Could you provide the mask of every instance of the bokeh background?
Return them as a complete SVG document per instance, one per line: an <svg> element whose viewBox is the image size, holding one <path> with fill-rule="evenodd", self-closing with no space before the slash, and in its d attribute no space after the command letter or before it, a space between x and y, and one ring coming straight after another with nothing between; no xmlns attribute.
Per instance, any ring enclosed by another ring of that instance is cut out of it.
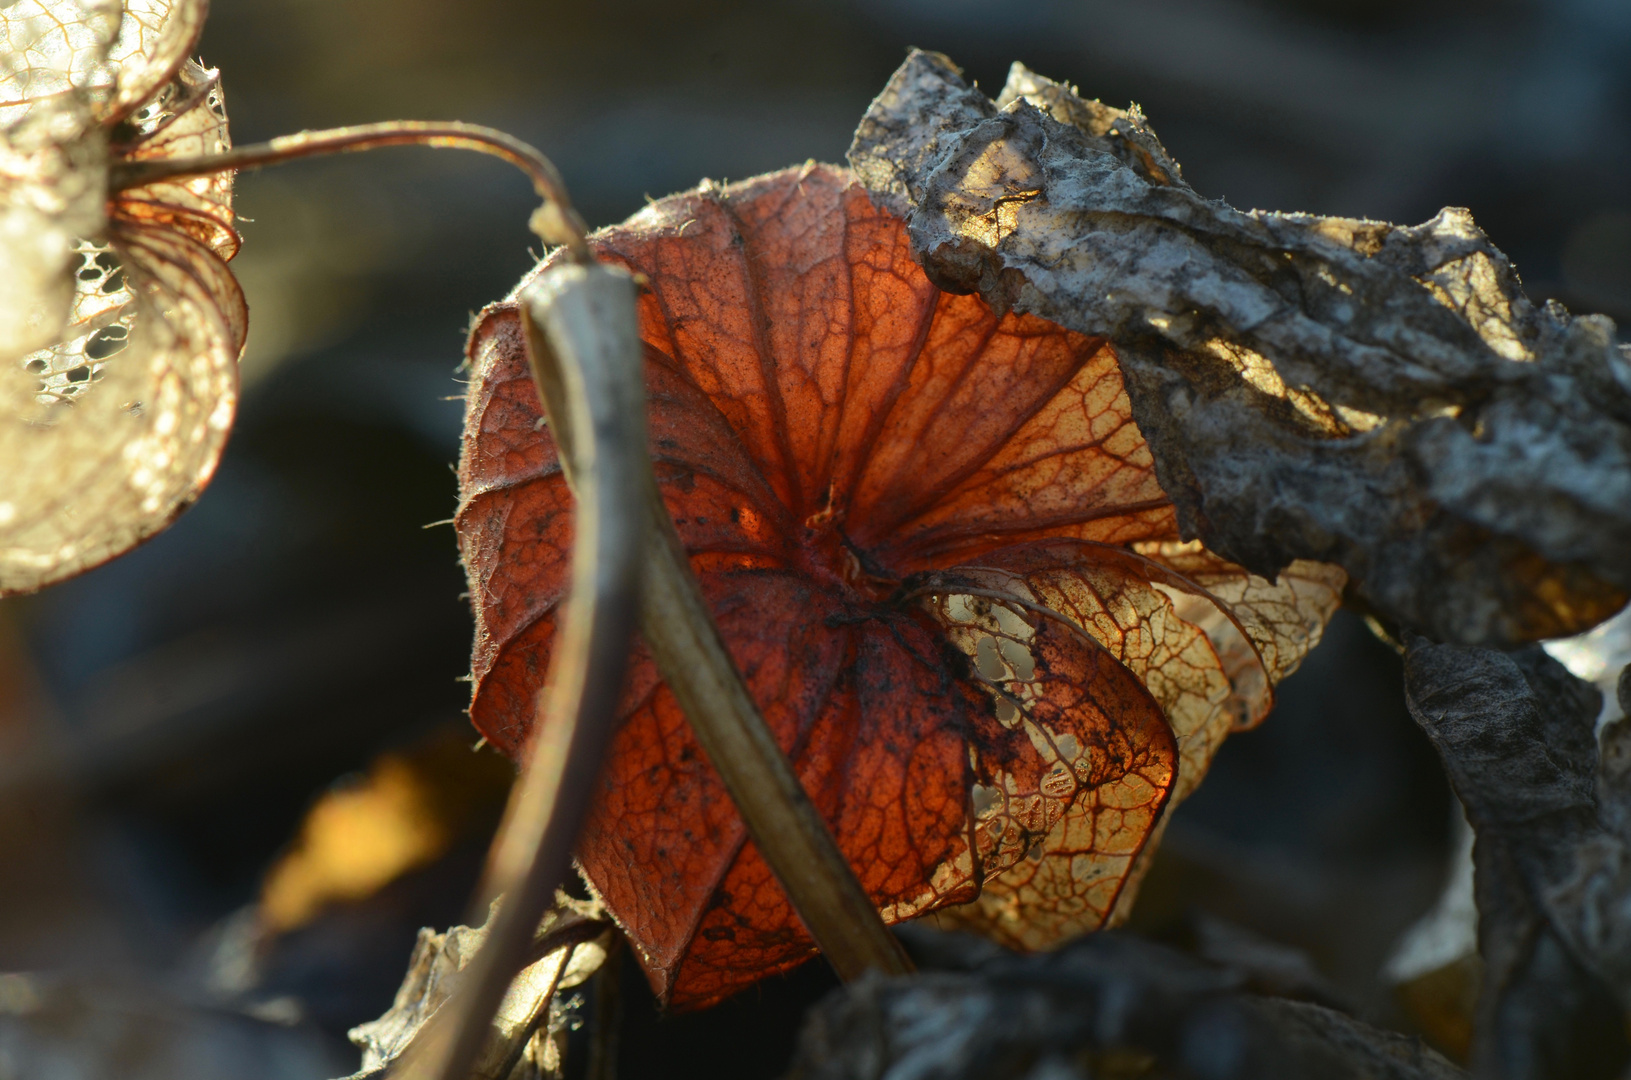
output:
<svg viewBox="0 0 1631 1080"><path fill-rule="evenodd" d="M470 314L503 294L532 263L528 184L505 166L476 156L405 149L285 167L239 181L244 251L235 264L252 307L241 417L215 484L172 531L116 563L36 597L0 601L0 971L59 971L183 1002L221 1002L289 1026L309 1051L279 1077L354 1069L344 1031L388 1006L418 927L460 921L511 771L475 741L463 717L470 623L450 527L461 403L458 367ZM1464 205L1516 262L1531 295L1631 319L1631 4L1607 0L1034 0L1024 5L922 0L217 0L200 51L221 72L238 143L308 128L392 118L463 119L505 128L553 155L591 224L618 222L653 196L813 159L840 161L855 123L911 44L945 51L992 93L1015 58L1115 105L1138 101L1196 189L1238 206L1421 221L1445 205ZM1397 658L1353 617L1341 616L1262 729L1229 741L1202 791L1179 812L1136 918L1140 928L1178 941L1200 910L1305 951L1338 994L1379 1023L1410 1024L1379 972L1401 931L1434 902L1452 841L1452 802L1431 752L1403 709ZM801 1008L834 984L816 963L699 1017L661 1018L637 990L628 1003L622 1075L774 1076L785 1062Z"/></svg>

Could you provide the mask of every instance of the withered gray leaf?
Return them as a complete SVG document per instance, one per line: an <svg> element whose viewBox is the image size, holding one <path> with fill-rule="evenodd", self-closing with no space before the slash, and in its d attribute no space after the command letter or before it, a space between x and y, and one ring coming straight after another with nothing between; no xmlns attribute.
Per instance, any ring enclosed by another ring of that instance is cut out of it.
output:
<svg viewBox="0 0 1631 1080"><path fill-rule="evenodd" d="M1631 584L1631 354L1615 344L1612 322L1529 302L1511 265L1461 209L1447 209L1421 226L1234 209L1191 190L1142 117L1083 99L1017 64L995 103L968 87L945 57L915 51L870 107L848 156L874 197L906 217L915 253L937 285L1113 340L1134 410L1186 536L1270 579L1294 558L1340 563L1353 575L1356 594L1382 616L1449 641L1511 644L1578 632L1622 607Z"/></svg>
<svg viewBox="0 0 1631 1080"><path fill-rule="evenodd" d="M791 1071L792 1080L1063 1080L1075 1077L1124 1076L1226 1078L1456 1080L1466 1074L1417 1040L1381 1031L1321 1005L1246 994L1240 974L1207 966L1172 949L1116 934L1088 936L1056 953L986 959L969 971L929 973L887 980L871 976L830 996L808 1018Z"/></svg>
<svg viewBox="0 0 1631 1080"><path fill-rule="evenodd" d="M1410 709L1437 749L1477 836L1474 853L1479 949L1485 964L1472 1057L1478 1074L1504 1078L1618 1077L1631 1055L1623 1022L1624 1003L1631 1002L1631 850L1613 826L1625 819L1624 792L1615 792L1613 754L1601 774L1594 724L1602 701L1598 690L1571 674L1537 646L1509 654L1474 647L1436 644L1412 635L1406 655L1406 687Z"/></svg>

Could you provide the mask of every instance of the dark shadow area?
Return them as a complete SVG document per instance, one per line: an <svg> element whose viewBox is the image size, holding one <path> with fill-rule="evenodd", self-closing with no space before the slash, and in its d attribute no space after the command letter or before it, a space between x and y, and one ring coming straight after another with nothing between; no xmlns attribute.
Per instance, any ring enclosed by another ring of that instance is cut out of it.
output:
<svg viewBox="0 0 1631 1080"><path fill-rule="evenodd" d="M1162 936L1197 909L1303 950L1363 1012L1381 1021L1399 1021L1390 990L1381 983L1380 968L1402 931L1434 901L1442 884L1452 825L1452 797L1432 747L1405 709L1400 658L1355 616L1340 611L1321 645L1280 689L1275 710L1257 730L1232 736L1221 749L1203 786L1179 808L1141 893L1130 928Z"/></svg>

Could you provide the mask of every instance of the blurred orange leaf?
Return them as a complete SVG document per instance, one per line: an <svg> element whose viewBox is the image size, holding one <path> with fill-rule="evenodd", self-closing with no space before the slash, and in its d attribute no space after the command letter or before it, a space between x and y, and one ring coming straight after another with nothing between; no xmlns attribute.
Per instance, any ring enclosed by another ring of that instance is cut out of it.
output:
<svg viewBox="0 0 1631 1080"><path fill-rule="evenodd" d="M1339 597L1341 570L1299 563L1273 584L1178 542L1173 513L1131 414L1111 346L1032 316L996 316L980 299L937 291L912 260L904 228L841 169L811 165L723 188L711 185L661 201L596 239L598 256L647 276L640 330L646 344L652 452L665 498L726 642L767 720L883 916L893 922L932 912L1023 947L1044 947L1109 922L1168 801L1193 786L1229 727L1261 719L1274 683L1314 644ZM701 1007L810 956L813 948L648 659L637 657L624 702L625 714L579 854L583 868L631 939L657 990L674 1008ZM568 580L573 505L533 388L513 303L494 306L476 326L457 524L478 614L472 719L512 755L523 747Z"/></svg>
<svg viewBox="0 0 1631 1080"><path fill-rule="evenodd" d="M259 922L269 934L284 933L306 925L332 905L366 899L405 874L432 863L463 838L490 832L515 774L507 761L492 753L472 753L466 730L455 725L438 729L400 749L383 753L359 776L348 778L322 794L310 807L292 844L268 870L260 891Z"/></svg>
<svg viewBox="0 0 1631 1080"><path fill-rule="evenodd" d="M428 863L444 851L450 839L447 828L435 815L424 781L404 758L387 754L375 762L364 780L326 793L309 811L295 846L274 865L263 886L260 911L267 927L280 933L305 924L328 903L365 898L406 871Z"/></svg>

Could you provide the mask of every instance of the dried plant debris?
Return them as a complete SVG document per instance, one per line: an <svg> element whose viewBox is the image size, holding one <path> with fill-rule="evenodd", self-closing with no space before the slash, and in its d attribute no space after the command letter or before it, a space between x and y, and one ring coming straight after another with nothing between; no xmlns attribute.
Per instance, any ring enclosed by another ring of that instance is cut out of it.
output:
<svg viewBox="0 0 1631 1080"><path fill-rule="evenodd" d="M1594 727L1602 696L1536 646L1510 654L1410 637L1406 657L1406 685L1410 708L1438 750L1477 835L1474 852L1479 947L1485 966L1471 1057L1478 1074L1504 1078L1620 1076L1631 1056L1623 1017L1631 994L1631 791L1625 777L1631 753L1631 724L1621 719L1603 729L1601 756Z"/></svg>
<svg viewBox="0 0 1631 1080"><path fill-rule="evenodd" d="M1356 1012L1355 1004L1315 967L1311 957L1301 950L1263 936L1250 929L1199 909L1193 909L1184 917L1179 934L1190 951L1207 962L1239 973L1244 979L1243 989L1268 996L1307 1001L1344 1012Z"/></svg>
<svg viewBox="0 0 1631 1080"><path fill-rule="evenodd" d="M577 901L558 892L556 903L545 915L534 941L535 959L515 977L492 1023L487 1041L471 1075L472 1080L519 1080L560 1076L565 1038L575 1005L561 993L584 982L599 969L606 956L613 931L598 901ZM448 999L459 990L464 970L486 939L487 925L475 928L457 925L442 933L423 928L392 1007L378 1019L352 1029L348 1036L363 1050L361 1068L347 1080L383 1078Z"/></svg>
<svg viewBox="0 0 1631 1080"><path fill-rule="evenodd" d="M1066 1080L1077 1077L1207 1078L1450 1080L1466 1074L1415 1039L1377 1030L1342 1013L1313 1004L1245 993L1240 972L1210 967L1166 947L1112 933L1085 938L1056 953L987 959L969 971L932 973L897 979L868 978L834 994L810 1014L790 1073L793 1080Z"/></svg>
<svg viewBox="0 0 1631 1080"><path fill-rule="evenodd" d="M870 107L848 157L875 199L907 217L914 254L941 289L982 295L997 310L1030 313L1114 342L1138 423L1185 535L1268 579L1296 558L1339 563L1352 574L1354 597L1384 618L1443 640L1507 645L1578 633L1623 607L1631 586L1631 352L1616 343L1612 321L1529 302L1511 265L1461 209L1447 209L1421 226L1234 209L1191 190L1139 112L1110 109L1016 65L995 103L967 85L945 57L915 51Z"/></svg>

